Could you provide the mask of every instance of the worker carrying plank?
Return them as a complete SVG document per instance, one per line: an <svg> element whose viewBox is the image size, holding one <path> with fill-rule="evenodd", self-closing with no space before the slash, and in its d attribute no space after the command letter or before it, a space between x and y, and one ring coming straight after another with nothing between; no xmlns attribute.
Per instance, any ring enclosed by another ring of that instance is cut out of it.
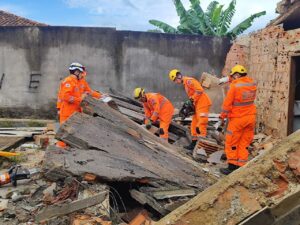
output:
<svg viewBox="0 0 300 225"><path fill-rule="evenodd" d="M90 88L88 83L85 79L87 73L85 68L82 64L74 62L69 67L70 75L63 80L60 84L59 92L58 93L57 108L59 116L59 121L61 125L66 120L75 112L81 112L82 110L80 106L81 101L83 100L86 95L90 95L96 98L101 99L102 93L95 91ZM57 147L66 147L65 143L61 141L57 142Z"/></svg>
<svg viewBox="0 0 300 225"><path fill-rule="evenodd" d="M254 103L256 96L256 91L257 89L256 84L252 78L248 77L246 68L240 65L235 65L232 69L230 74L231 78L230 86L225 99L224 100L222 110L220 117L223 122L226 117L229 120L227 130L226 128L225 147L225 151L227 159L228 168L221 168L219 171L226 175L246 164L248 160L248 148L253 139L256 119L256 107Z"/></svg>
<svg viewBox="0 0 300 225"><path fill-rule="evenodd" d="M197 142L198 137L206 137L207 135L208 115L210 107L212 103L209 97L205 92L199 81L191 77L185 76L181 74L180 70L174 69L169 72L169 76L170 80L178 84L183 84L186 92L189 98L188 103L194 105L195 112L192 118L191 129L192 140L191 144L184 147L189 150L193 150Z"/></svg>
<svg viewBox="0 0 300 225"><path fill-rule="evenodd" d="M160 137L168 141L168 132L169 126L171 122L174 111L174 108L172 104L167 98L162 95L158 93L146 93L144 89L140 87L134 89L134 98L142 102L143 104L144 111L145 115L145 119L144 122L146 126L147 130L151 128L152 124L159 120L159 133Z"/></svg>

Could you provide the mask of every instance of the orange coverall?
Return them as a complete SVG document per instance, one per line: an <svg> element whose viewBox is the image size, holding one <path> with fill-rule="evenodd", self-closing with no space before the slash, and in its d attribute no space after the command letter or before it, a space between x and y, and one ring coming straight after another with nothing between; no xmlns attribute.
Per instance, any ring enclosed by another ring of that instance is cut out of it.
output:
<svg viewBox="0 0 300 225"><path fill-rule="evenodd" d="M160 122L160 128L162 128L164 132L164 134L160 134L160 137L164 139L168 140L168 129L171 122L174 111L174 108L171 102L165 97L158 93L146 93L145 95L147 100L143 105L146 118L145 122L146 124L148 118L155 123L158 119Z"/></svg>
<svg viewBox="0 0 300 225"><path fill-rule="evenodd" d="M229 90L223 104L223 111L221 114L221 118L225 118L228 117L229 121L226 133L225 147L225 151L227 158L227 162L234 165L239 166L245 165L248 160L248 148L252 141L254 136L254 132L256 119L256 107L254 103L257 89L256 84L252 78L245 76L232 81Z"/></svg>
<svg viewBox="0 0 300 225"><path fill-rule="evenodd" d="M57 105L57 109L60 110L60 124L61 124L65 121L75 112L81 112L82 110L80 106L81 100L82 100L81 96L84 94L89 94L95 98L101 98L102 94L96 91L93 91L89 86L87 82L84 78L84 76L82 79L78 80L76 76L72 75L70 75L61 82L59 91L58 96ZM65 147L66 145L64 142L60 141L56 145L60 147Z"/></svg>
<svg viewBox="0 0 300 225"><path fill-rule="evenodd" d="M195 110L195 114L193 116L191 126L191 131L192 139L195 140L200 136L200 137L204 137L207 135L208 115L210 107L212 103L209 97L204 91L204 90L199 81L191 77L184 76L183 79L183 84L188 97L194 101ZM196 130L197 126L200 131L200 135Z"/></svg>
<svg viewBox="0 0 300 225"><path fill-rule="evenodd" d="M82 93L86 93L91 95L93 97L98 99L101 98L102 94L99 92L92 90L89 86L86 80L85 81L86 72L84 76L83 74L83 78L79 80L80 84L80 88ZM65 80L63 80L60 84L60 85L57 98L57 109L59 112L61 107L62 101L62 87L64 84Z"/></svg>

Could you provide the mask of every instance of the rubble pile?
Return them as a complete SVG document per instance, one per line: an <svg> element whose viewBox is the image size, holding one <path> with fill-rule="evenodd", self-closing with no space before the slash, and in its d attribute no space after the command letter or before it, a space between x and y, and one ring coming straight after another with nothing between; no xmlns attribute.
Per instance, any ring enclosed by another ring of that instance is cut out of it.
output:
<svg viewBox="0 0 300 225"><path fill-rule="evenodd" d="M34 142L27 143L20 146L14 151L22 154L16 162L24 167L38 169L38 173L25 180L18 181L16 188L10 184L0 187L1 198L0 203L0 224L70 224L74 225L87 224L130 224L134 225L143 224L154 224L156 220L161 225L168 217L172 221L173 211L186 204L199 193L214 185L222 176L217 169L225 165L224 154L224 129L220 129L218 115L211 113L209 117L208 137L200 139L193 152L186 151L181 147L190 142L189 126L192 118L187 118L183 120L176 115L170 127L169 143L159 138L157 132L158 128L155 124L150 131L143 127L143 113L141 104L118 93L111 93L112 101L105 103L87 96L82 103L83 113L76 113L65 122L57 132L52 122L37 133L32 134ZM260 133L255 136L250 151L252 157L262 155L276 145L279 140ZM53 145L55 141L54 136L55 132L57 139L63 141L68 145L67 149L58 148ZM297 169L297 162L293 168ZM5 168L10 168L8 163Z"/></svg>

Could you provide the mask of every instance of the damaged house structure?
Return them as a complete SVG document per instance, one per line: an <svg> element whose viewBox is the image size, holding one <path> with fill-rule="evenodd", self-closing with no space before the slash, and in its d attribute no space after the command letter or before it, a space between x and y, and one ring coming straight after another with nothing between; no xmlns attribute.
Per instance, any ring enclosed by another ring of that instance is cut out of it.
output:
<svg viewBox="0 0 300 225"><path fill-rule="evenodd" d="M296 0L293 1L287 0L279 2L277 10L280 15L277 19L273 20L266 28L237 39L232 46L227 56L225 67L223 71L223 75L227 74L232 66L238 63L245 65L249 70L249 74L258 82L257 105L258 109L257 126L258 130L279 137L284 137L292 133L300 127L300 69L300 1Z"/></svg>

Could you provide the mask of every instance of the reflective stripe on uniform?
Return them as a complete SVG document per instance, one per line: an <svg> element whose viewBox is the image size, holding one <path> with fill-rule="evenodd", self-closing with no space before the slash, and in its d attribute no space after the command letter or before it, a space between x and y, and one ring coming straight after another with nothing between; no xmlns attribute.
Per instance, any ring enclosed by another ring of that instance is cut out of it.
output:
<svg viewBox="0 0 300 225"><path fill-rule="evenodd" d="M233 133L232 131L227 130L226 133L230 135L234 134Z"/></svg>
<svg viewBox="0 0 300 225"><path fill-rule="evenodd" d="M254 104L254 101L251 101L247 102L233 102L233 106L248 106Z"/></svg>
<svg viewBox="0 0 300 225"><path fill-rule="evenodd" d="M222 112L227 113L231 112L228 110L222 110Z"/></svg>
<svg viewBox="0 0 300 225"><path fill-rule="evenodd" d="M236 161L241 162L248 162L248 160L243 160L239 159Z"/></svg>
<svg viewBox="0 0 300 225"><path fill-rule="evenodd" d="M256 82L252 83L239 83L234 86L238 87L243 87L256 86Z"/></svg>
<svg viewBox="0 0 300 225"><path fill-rule="evenodd" d="M70 103L73 103L74 101L74 97L72 95L69 100Z"/></svg>
<svg viewBox="0 0 300 225"><path fill-rule="evenodd" d="M207 113L200 113L200 117L208 117L210 115Z"/></svg>
<svg viewBox="0 0 300 225"><path fill-rule="evenodd" d="M158 112L153 112L154 117L155 116L158 116L159 115Z"/></svg>
<svg viewBox="0 0 300 225"><path fill-rule="evenodd" d="M204 92L197 90L194 92L197 94L202 94Z"/></svg>

